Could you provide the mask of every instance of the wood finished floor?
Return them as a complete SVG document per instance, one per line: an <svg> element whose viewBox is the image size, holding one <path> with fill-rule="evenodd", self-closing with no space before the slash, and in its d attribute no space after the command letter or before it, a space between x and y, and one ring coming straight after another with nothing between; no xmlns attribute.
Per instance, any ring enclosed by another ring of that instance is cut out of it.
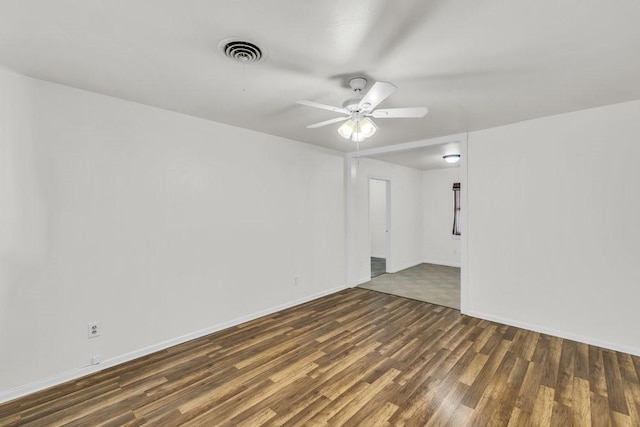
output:
<svg viewBox="0 0 640 427"><path fill-rule="evenodd" d="M131 362L0 406L0 425L79 425L83 426L190 425L270 425L364 425L539 426L640 425L640 358L633 356L461 315L456 310L363 289L349 289Z"/></svg>

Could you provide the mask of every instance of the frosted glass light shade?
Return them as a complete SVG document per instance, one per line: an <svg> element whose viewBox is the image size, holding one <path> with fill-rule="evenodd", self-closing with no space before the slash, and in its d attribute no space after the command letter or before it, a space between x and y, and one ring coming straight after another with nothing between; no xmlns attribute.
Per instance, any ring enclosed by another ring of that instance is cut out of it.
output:
<svg viewBox="0 0 640 427"><path fill-rule="evenodd" d="M354 124L353 120L349 119L339 127L338 132L343 138L347 139L351 138L351 136L353 132L355 127L355 122Z"/></svg>
<svg viewBox="0 0 640 427"><path fill-rule="evenodd" d="M369 118L365 118L359 121L359 129L364 138L366 138L370 137L374 135L377 129L377 128L373 122Z"/></svg>
<svg viewBox="0 0 640 427"><path fill-rule="evenodd" d="M451 154L443 156L443 159L448 163L452 164L458 162L460 159L460 154Z"/></svg>
<svg viewBox="0 0 640 427"><path fill-rule="evenodd" d="M351 119L347 120L344 124L339 127L338 132L344 139L350 139L355 142L360 142L376 133L377 128L375 124L368 118L364 118L355 122Z"/></svg>
<svg viewBox="0 0 640 427"><path fill-rule="evenodd" d="M364 141L365 137L364 136L361 132L354 132L351 137L351 140L355 142L360 142Z"/></svg>

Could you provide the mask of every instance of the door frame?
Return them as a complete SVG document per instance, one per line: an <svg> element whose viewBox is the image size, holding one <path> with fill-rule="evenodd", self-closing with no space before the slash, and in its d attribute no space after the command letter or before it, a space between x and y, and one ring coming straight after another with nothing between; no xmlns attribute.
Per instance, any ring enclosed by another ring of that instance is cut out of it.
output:
<svg viewBox="0 0 640 427"><path fill-rule="evenodd" d="M370 221L371 190L370 184L371 180L381 181L385 182L385 227L386 231L385 236L385 253L386 259L385 272L389 273L389 267L392 263L391 240L391 179L369 174L368 179L368 195L367 199L369 206L369 211L368 220ZM369 268L369 280L371 280L371 272ZM369 244L370 242L370 232L369 234Z"/></svg>

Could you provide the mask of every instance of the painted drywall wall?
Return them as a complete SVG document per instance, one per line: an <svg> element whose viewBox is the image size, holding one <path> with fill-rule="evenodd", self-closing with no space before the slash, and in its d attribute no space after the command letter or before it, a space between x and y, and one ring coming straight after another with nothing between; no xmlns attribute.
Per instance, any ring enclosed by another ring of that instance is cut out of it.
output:
<svg viewBox="0 0 640 427"><path fill-rule="evenodd" d="M461 256L460 247L460 236L452 236L453 216L453 194L452 187L454 182L460 182L460 168L442 168L422 172L423 204L423 261L428 263L460 267Z"/></svg>
<svg viewBox="0 0 640 427"><path fill-rule="evenodd" d="M94 355L110 360L205 329L339 288L346 284L344 245L344 160L342 154L296 142L24 77L1 69L0 84L0 393L87 366ZM87 323L96 321L102 325L101 337L87 339Z"/></svg>
<svg viewBox="0 0 640 427"><path fill-rule="evenodd" d="M420 170L415 169L367 158L363 158L356 162L357 184L356 194L357 206L356 210L357 222L358 283L369 281L371 274L370 255L369 220L369 178L376 178L390 181L390 211L389 226L390 250L387 259L387 271L394 272L419 264L422 260L422 176Z"/></svg>
<svg viewBox="0 0 640 427"><path fill-rule="evenodd" d="M469 308L470 314L493 319L640 355L640 317L638 307L640 299L640 193L635 189L640 180L640 100L539 119L471 133L468 144L468 223Z"/></svg>
<svg viewBox="0 0 640 427"><path fill-rule="evenodd" d="M369 217L370 239L370 252L372 257L386 258L386 218L387 208L386 197L387 199L386 190L387 182L381 180L371 179L369 185Z"/></svg>

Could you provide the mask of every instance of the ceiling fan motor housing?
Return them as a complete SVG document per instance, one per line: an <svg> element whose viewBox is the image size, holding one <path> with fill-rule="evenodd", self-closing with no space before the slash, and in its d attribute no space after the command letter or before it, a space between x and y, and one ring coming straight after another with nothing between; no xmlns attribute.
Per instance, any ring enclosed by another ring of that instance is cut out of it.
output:
<svg viewBox="0 0 640 427"><path fill-rule="evenodd" d="M363 97L360 93L366 87L367 81L364 77L356 77L349 80L349 84L352 89L356 95L355 97L348 99L344 102L343 102L342 106L352 112L364 111L368 111L372 108L366 108L366 106L361 106L359 105Z"/></svg>
<svg viewBox="0 0 640 427"><path fill-rule="evenodd" d="M350 79L349 84L352 89L356 92L359 92L363 90L367 83L366 79L362 77L358 77Z"/></svg>
<svg viewBox="0 0 640 427"><path fill-rule="evenodd" d="M358 110L359 104L362 98L361 95L360 97L356 97L348 99L344 102L343 102L342 106L352 112L354 112Z"/></svg>

